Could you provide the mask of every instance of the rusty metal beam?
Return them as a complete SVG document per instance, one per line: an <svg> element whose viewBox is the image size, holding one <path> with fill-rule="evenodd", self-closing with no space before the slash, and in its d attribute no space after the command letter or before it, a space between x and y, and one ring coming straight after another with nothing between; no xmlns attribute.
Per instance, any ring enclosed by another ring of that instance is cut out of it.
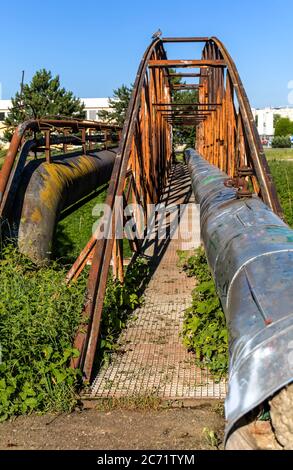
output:
<svg viewBox="0 0 293 470"><path fill-rule="evenodd" d="M167 121L170 125L177 126L196 126L204 121L204 119L197 121Z"/></svg>
<svg viewBox="0 0 293 470"><path fill-rule="evenodd" d="M211 115L209 114L186 114L182 115L174 114L175 115L170 114L162 115L162 117L166 118L179 119L186 118L197 119L206 118L210 118Z"/></svg>
<svg viewBox="0 0 293 470"><path fill-rule="evenodd" d="M184 77L188 78L189 77L198 78L202 76L204 76L200 73L181 73L169 72L169 77L179 77L184 78Z"/></svg>
<svg viewBox="0 0 293 470"><path fill-rule="evenodd" d="M162 38L162 40L163 43L184 43L188 42L192 43L197 42L205 42L209 40L211 38L207 37L166 37Z"/></svg>
<svg viewBox="0 0 293 470"><path fill-rule="evenodd" d="M169 123L170 125L179 127L184 126L188 126L195 127L200 124L204 121L204 119L201 121L182 121L178 122L174 121L175 122L171 121Z"/></svg>
<svg viewBox="0 0 293 470"><path fill-rule="evenodd" d="M211 106L221 106L222 103L200 103L196 102L192 103L175 103L173 102L163 103L156 102L151 104L154 106L166 106L177 107L196 106L204 106L202 107Z"/></svg>
<svg viewBox="0 0 293 470"><path fill-rule="evenodd" d="M186 120L191 120L193 121L206 119L209 117L207 116L202 116L198 117L190 116L184 116L180 117L176 116L172 117L168 116L167 118L167 116L163 118L167 120L169 120L175 121L175 120L179 122L179 121Z"/></svg>
<svg viewBox="0 0 293 470"><path fill-rule="evenodd" d="M203 87L203 85L197 84L173 84L172 87L175 90L188 90L199 89Z"/></svg>
<svg viewBox="0 0 293 470"><path fill-rule="evenodd" d="M161 113L161 116L170 116L174 117L187 116L201 117L206 116L210 116L210 115L212 111L209 111L205 112L196 113L192 112L186 112L182 113L178 112L178 113L167 112Z"/></svg>
<svg viewBox="0 0 293 470"><path fill-rule="evenodd" d="M202 60L150 60L148 64L149 67L168 68L183 68L187 67L196 68L219 67L226 67L226 62L223 60L211 60L205 59L207 60L200 59Z"/></svg>

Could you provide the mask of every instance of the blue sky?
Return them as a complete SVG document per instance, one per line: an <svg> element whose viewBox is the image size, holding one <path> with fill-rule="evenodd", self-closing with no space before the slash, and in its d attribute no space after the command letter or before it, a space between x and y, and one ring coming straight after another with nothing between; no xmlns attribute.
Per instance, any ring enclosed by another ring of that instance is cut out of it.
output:
<svg viewBox="0 0 293 470"><path fill-rule="evenodd" d="M2 85L2 99L10 98L18 89L22 70L24 69L27 82L36 70L42 67L48 68L55 74L60 74L62 84L81 97L98 97L111 96L113 88L133 82L141 56L150 41L151 34L160 27L165 36L218 36L226 45L237 65L252 106L288 105L288 82L293 79L293 9L292 0L266 1L261 0L231 1L199 0L170 1L148 0L140 1L60 0L43 1L39 0L1 2L0 17L1 30L0 53L0 81ZM192 49L182 46L180 52L174 48L171 58L192 58Z"/></svg>

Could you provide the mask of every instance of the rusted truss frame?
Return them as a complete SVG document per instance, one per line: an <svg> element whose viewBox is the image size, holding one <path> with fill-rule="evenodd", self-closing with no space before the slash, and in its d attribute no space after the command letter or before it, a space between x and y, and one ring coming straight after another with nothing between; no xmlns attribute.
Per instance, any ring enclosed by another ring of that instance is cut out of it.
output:
<svg viewBox="0 0 293 470"><path fill-rule="evenodd" d="M275 212L279 210L278 202L275 196L273 185L269 183L270 176L256 138L256 129L252 119L248 101L233 63L222 45L215 39L202 38L205 43L201 60L178 60L168 61L161 40L155 39L145 53L139 67L132 96L123 129L122 136L109 187L106 202L110 209L115 211L115 203L116 197L122 196L124 201L137 202L142 204L146 218L146 205L158 201L167 176L171 160L171 128L177 125L197 127L197 147L206 159L228 172L232 176L241 174L252 179L254 189ZM114 276L123 282L123 254L121 239L103 237L97 240L93 236L68 274L68 280L76 277L87 261L91 258L91 266L87 287L87 298L83 313L84 320L78 332L74 345L81 353L78 359L73 360L72 365L82 368L84 379L90 381L98 339L107 279L111 261L112 260ZM169 68L193 67L207 70L206 74L200 73L199 102L178 104L171 101L171 88ZM179 38L175 41L171 37L164 42L197 42L198 38ZM113 222L105 217L102 221L106 234ZM139 243L133 243L133 250L139 251ZM237 114L237 107L236 96L241 111ZM139 218L135 219L139 226Z"/></svg>
<svg viewBox="0 0 293 470"><path fill-rule="evenodd" d="M200 103L215 102L221 105L205 121L197 126L197 151L210 162L229 174L233 179L245 173L245 178L251 181L255 193L260 196L269 207L282 217L282 211L258 134L247 97L235 65L223 44L216 38L211 38L206 44L203 50L202 60L223 60L227 66L226 70L219 68L211 68L208 75L200 78L200 82L203 86L199 91L199 99Z"/></svg>

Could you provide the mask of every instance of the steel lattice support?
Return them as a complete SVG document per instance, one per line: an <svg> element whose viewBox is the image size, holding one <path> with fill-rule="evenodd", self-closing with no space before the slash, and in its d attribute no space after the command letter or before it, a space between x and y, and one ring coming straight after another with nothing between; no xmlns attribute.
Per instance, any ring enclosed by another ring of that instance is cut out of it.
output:
<svg viewBox="0 0 293 470"><path fill-rule="evenodd" d="M166 180L171 160L172 125L186 125L195 127L197 136L197 150L209 161L228 173L231 178L228 185L238 187L238 197L249 197L252 189L277 214L281 215L281 209L252 116L248 100L233 61L220 41L214 38L156 38L145 53L139 67L132 96L122 134L119 150L114 167L106 201L110 209L114 209L116 197L124 195L125 203L132 202L143 204L145 218L147 215L147 204L157 202ZM90 256L92 261L87 290L87 300L84 310L84 322L76 338L75 345L81 352L80 357L72 364L82 368L85 379L90 380L97 345L107 280L111 259L113 260L113 274L123 282L123 259L122 240L114 238L97 240L93 236L68 274L68 280L77 277ZM193 60L168 60L163 45L171 42L203 42L204 46L201 59ZM199 90L199 98L197 102L179 104L172 101L172 90L194 89ZM172 82L172 76L194 78L199 80L198 84L174 86ZM194 68L195 72L185 73L175 69ZM133 241L132 246L134 250L139 250L139 244ZM109 228L110 220L104 220L104 225ZM139 216L136 220L139 227Z"/></svg>

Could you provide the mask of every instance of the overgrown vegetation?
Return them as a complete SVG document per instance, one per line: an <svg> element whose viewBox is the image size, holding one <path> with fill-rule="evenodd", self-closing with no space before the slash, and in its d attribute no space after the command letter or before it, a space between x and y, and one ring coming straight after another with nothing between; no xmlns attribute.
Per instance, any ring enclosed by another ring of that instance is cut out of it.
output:
<svg viewBox="0 0 293 470"><path fill-rule="evenodd" d="M73 339L81 319L81 314L85 291L86 280L84 275L79 280L68 287L65 282L65 269L55 262L48 267L38 268L30 261L18 253L15 248L8 246L2 252L0 279L1 292L0 303L0 340L2 360L0 364L0 422L11 416L36 411L40 412L55 411L70 411L76 406L78 399L77 392L80 385L80 372L69 367L70 359L78 356L78 351L72 348ZM116 340L121 330L125 325L129 312L141 303L140 291L141 287L148 274L148 263L143 259L137 259L127 270L125 281L123 285L109 276L104 305L97 359L99 364L109 360L110 355L116 348Z"/></svg>
<svg viewBox="0 0 293 470"><path fill-rule="evenodd" d="M69 367L71 357L79 353L71 347L80 320L86 285L86 275L82 276L78 282L69 286L65 285L66 265L74 260L89 239L96 217L92 216L92 209L98 203L105 202L105 191L62 220L58 225L55 242L55 257L59 260L54 262L48 267L38 268L29 260L18 253L15 248L8 246L2 252L0 279L1 292L0 301L0 340L2 359L0 366L0 420L4 420L11 416L32 412L69 411L76 406L78 399L77 393L80 386L80 373ZM116 350L117 337L126 323L129 312L141 303L140 289L148 274L148 265L144 259L139 258L127 268L124 286L109 275L105 299L97 357L97 366L109 360L111 353Z"/></svg>
<svg viewBox="0 0 293 470"><path fill-rule="evenodd" d="M72 342L76 328L79 323L84 294L84 284L82 279L71 287L65 285L65 270L55 264L45 268L37 268L30 261L19 254L15 249L8 246L2 252L0 279L1 292L0 303L0 340L2 360L0 364L0 420L6 419L10 416L27 413L36 410L41 412L50 410L61 411L68 411L75 405L77 400L75 392L79 377L79 372L68 367L70 358L76 355L77 351L72 348Z"/></svg>
<svg viewBox="0 0 293 470"><path fill-rule="evenodd" d="M194 255L190 257L184 262L183 267L188 276L195 276L197 284L192 294L192 306L185 311L183 330L183 343L189 350L194 352L196 361L200 367L206 366L213 374L215 377L219 378L227 373L228 365L228 332L226 327L225 318L207 262L204 250L201 247L196 250Z"/></svg>
<svg viewBox="0 0 293 470"><path fill-rule="evenodd" d="M122 329L126 326L126 322L130 312L140 305L142 300L141 295L142 288L148 276L149 270L148 263L145 258L140 257L133 263L128 266L123 284L109 276L103 311L100 339L97 358L99 364L109 360L111 354L117 349L118 345L116 341Z"/></svg>
<svg viewBox="0 0 293 470"><path fill-rule="evenodd" d="M79 354L72 346L77 328L80 323L86 285L86 274L70 286L65 285L65 277L68 264L73 262L90 237L96 217L91 214L95 204L105 202L106 190L63 219L58 225L55 240L55 259L49 267L38 268L11 246L6 246L0 255L0 284L1 288L0 305L0 365L0 420L4 420L12 416L33 412L62 411L71 411L79 401L77 393L81 384L80 373L69 367L71 358ZM129 312L141 303L140 289L148 274L148 263L143 259L139 258L127 268L125 281L123 285L109 276L106 293L97 356L97 366L109 360L111 353L116 350L116 342L121 329L125 326ZM130 254L128 244L125 242L125 256Z"/></svg>

